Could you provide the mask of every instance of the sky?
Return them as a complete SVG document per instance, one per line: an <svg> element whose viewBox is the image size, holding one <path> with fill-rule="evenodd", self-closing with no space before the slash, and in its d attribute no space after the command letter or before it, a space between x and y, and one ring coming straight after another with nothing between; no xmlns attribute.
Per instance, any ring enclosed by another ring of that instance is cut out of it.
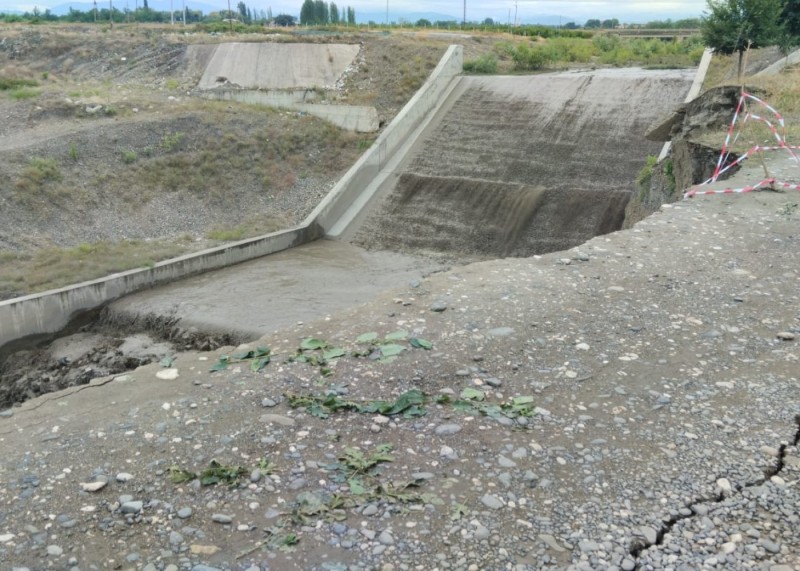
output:
<svg viewBox="0 0 800 571"><path fill-rule="evenodd" d="M645 22L649 20L670 18L675 19L701 16L706 6L705 0L676 0L672 1L650 0L467 0L467 20L477 21L490 17L504 23L509 17L513 20L515 10L521 22L535 16L549 15L562 16L581 25L589 18L607 19L616 18L623 22ZM463 0L388 0L389 20L396 20L404 14L429 12L449 15L461 19L464 7ZM41 9L64 4L90 2L89 0L0 0L0 9L32 10L34 5ZM256 9L272 8L273 14L286 13L297 15L303 0L245 0L247 5ZM357 14L374 13L385 14L387 3L382 0L338 0L337 5L354 7ZM227 5L227 0L196 0L205 4L216 5L222 8ZM127 2L133 8L133 0L114 0L114 5L119 6ZM192 0L187 0L187 4L191 7ZM230 1L234 5L238 0Z"/></svg>

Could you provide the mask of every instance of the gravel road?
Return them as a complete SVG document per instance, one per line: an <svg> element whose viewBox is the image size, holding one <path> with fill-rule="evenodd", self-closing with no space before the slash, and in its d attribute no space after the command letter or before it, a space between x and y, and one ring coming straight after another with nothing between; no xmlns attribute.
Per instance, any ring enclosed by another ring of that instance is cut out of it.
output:
<svg viewBox="0 0 800 571"><path fill-rule="evenodd" d="M274 570L617 569L800 569L800 462L797 388L800 326L797 194L764 193L698 198L668 207L629 230L599 237L575 249L538 257L478 263L397 287L365 305L313 322L297 325L245 347L207 354L181 353L171 361L34 399L0 414L0 567L17 569ZM271 348L271 363L258 362L258 345Z"/></svg>

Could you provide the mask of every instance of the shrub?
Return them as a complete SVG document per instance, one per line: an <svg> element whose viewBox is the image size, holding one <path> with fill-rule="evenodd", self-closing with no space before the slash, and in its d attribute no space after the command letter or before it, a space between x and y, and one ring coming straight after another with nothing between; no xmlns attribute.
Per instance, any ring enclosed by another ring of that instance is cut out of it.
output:
<svg viewBox="0 0 800 571"><path fill-rule="evenodd" d="M122 152L122 159L125 164L130 164L136 161L138 157L137 153L133 150L127 150Z"/></svg>
<svg viewBox="0 0 800 571"><path fill-rule="evenodd" d="M464 62L463 68L465 72L471 73L490 74L496 73L498 64L497 58L492 54L482 54L478 59Z"/></svg>

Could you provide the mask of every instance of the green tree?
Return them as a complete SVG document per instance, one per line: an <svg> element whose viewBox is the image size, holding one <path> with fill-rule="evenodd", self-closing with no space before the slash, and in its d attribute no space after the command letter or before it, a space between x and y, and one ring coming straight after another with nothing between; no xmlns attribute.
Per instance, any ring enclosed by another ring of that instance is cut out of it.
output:
<svg viewBox="0 0 800 571"><path fill-rule="evenodd" d="M340 17L338 7L335 2L330 2L329 8L330 22L333 24L338 24L340 21Z"/></svg>
<svg viewBox="0 0 800 571"><path fill-rule="evenodd" d="M602 22L598 19L590 19L585 23L584 28L593 29L599 28L602 26Z"/></svg>
<svg viewBox="0 0 800 571"><path fill-rule="evenodd" d="M739 53L739 75L741 78L743 54L750 47L757 48L776 44L783 34L783 25L780 18L783 7L782 0L707 0L708 12L702 21L701 28L703 39L707 46L722 54Z"/></svg>
<svg viewBox="0 0 800 571"><path fill-rule="evenodd" d="M355 9L348 6L347 11L347 20L348 24L350 24L355 25L356 21Z"/></svg>
<svg viewBox="0 0 800 571"><path fill-rule="evenodd" d="M300 25L310 25L314 23L314 0L304 0L301 8L300 15Z"/></svg>
<svg viewBox="0 0 800 571"><path fill-rule="evenodd" d="M290 27L295 25L296 19L294 16L285 14L280 14L274 17L274 22L276 26L285 27Z"/></svg>
<svg viewBox="0 0 800 571"><path fill-rule="evenodd" d="M800 39L800 0L784 0L784 4L780 19L783 23L786 29L787 34L794 39L796 44Z"/></svg>
<svg viewBox="0 0 800 571"><path fill-rule="evenodd" d="M329 16L328 7L327 3L323 0L314 0L314 23L320 25L324 25L329 23Z"/></svg>

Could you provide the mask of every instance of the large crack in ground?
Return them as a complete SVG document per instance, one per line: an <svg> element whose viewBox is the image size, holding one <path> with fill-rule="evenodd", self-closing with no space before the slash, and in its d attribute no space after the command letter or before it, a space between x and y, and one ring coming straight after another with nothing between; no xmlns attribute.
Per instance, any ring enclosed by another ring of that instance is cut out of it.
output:
<svg viewBox="0 0 800 571"><path fill-rule="evenodd" d="M734 488L729 494L722 492L714 496L697 498L688 503L683 507L690 509L690 514L679 514L666 519L656 534L655 542L649 542L643 538L637 538L632 541L629 547L629 553L637 563L635 568L640 570L641 566L638 561L642 553L651 547L663 545L665 536L670 533L675 525L680 522L701 515L694 507L705 504L721 503L727 498L739 493L746 489L762 485L773 477L781 473L784 469L787 450L790 446L795 447L800 443L800 413L794 419L797 429L790 444L784 443L779 446L776 464L765 469L763 477Z"/></svg>

